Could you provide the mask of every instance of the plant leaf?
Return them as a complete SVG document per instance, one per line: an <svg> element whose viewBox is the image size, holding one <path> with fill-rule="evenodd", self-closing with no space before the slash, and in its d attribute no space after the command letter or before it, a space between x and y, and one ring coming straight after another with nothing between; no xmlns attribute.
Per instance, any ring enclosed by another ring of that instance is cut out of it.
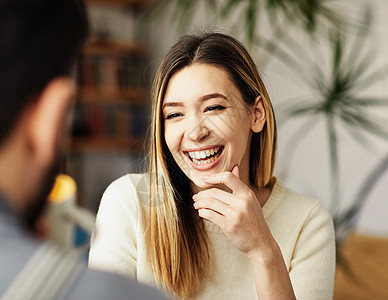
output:
<svg viewBox="0 0 388 300"><path fill-rule="evenodd" d="M377 124L364 116L364 114L358 114L351 111L347 111L347 112L342 114L342 119L344 120L346 115L346 117L349 121L349 123L352 122L367 131L374 134L375 135L385 139L388 139L388 132L378 124Z"/></svg>
<svg viewBox="0 0 388 300"><path fill-rule="evenodd" d="M388 104L388 98L381 98L375 97L377 98L369 97L364 98L360 97L356 97L358 98L349 98L347 99L350 105L365 106L375 106L380 107L387 106Z"/></svg>
<svg viewBox="0 0 388 300"><path fill-rule="evenodd" d="M337 141L337 135L336 131L335 120L331 114L330 114L326 116L327 118L327 130L329 143L330 163L330 170L331 178L330 176L332 190L331 197L330 207L330 211L334 214L338 211L339 203L339 171Z"/></svg>
<svg viewBox="0 0 388 300"><path fill-rule="evenodd" d="M221 16L224 18L228 17L232 10L236 6L242 3L241 2L240 0L227 0L223 8L221 10Z"/></svg>

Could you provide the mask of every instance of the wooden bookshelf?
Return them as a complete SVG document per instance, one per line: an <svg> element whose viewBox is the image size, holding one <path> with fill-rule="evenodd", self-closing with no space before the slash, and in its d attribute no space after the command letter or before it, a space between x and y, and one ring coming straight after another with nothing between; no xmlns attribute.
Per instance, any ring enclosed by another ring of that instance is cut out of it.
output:
<svg viewBox="0 0 388 300"><path fill-rule="evenodd" d="M73 153L98 152L120 152L143 153L145 146L145 138L139 138L107 137L92 137L90 138L73 138L70 142L70 148Z"/></svg>
<svg viewBox="0 0 388 300"><path fill-rule="evenodd" d="M92 55L112 55L116 56L118 55L131 56L135 56L139 57L144 56L148 56L150 51L148 46L143 42L128 42L105 40L91 40L84 46L83 51L85 54Z"/></svg>
<svg viewBox="0 0 388 300"><path fill-rule="evenodd" d="M146 100L148 96L148 92L143 88L121 89L111 88L107 88L103 89L96 87L87 87L80 87L77 94L78 102L87 104L87 103L91 104L100 103L116 104L123 103L144 104L145 98Z"/></svg>
<svg viewBox="0 0 388 300"><path fill-rule="evenodd" d="M72 111L72 126L70 136L63 142L65 151L64 171L73 177L78 185L79 203L95 212L100 198L107 185L122 174L123 170L132 171L132 164L137 165L137 158L141 159L144 155L145 138L148 127L150 103L149 88L150 80L146 71L149 63L150 47L147 43L146 38L147 34L141 34L136 31L141 11L145 9L150 1L144 0L87 0L86 4L91 24L91 39L84 45L78 60L74 75L77 86L74 109ZM120 28L122 23L128 21L128 28ZM142 40L137 40L136 36L141 36Z"/></svg>
<svg viewBox="0 0 388 300"><path fill-rule="evenodd" d="M145 68L148 63L149 50L147 45L142 42L128 42L105 40L92 40L85 45L79 59L76 79L78 84L73 129L73 142L71 148L74 152L128 151L139 152L139 139L144 137L146 130L146 111L148 107L149 93L146 88Z"/></svg>

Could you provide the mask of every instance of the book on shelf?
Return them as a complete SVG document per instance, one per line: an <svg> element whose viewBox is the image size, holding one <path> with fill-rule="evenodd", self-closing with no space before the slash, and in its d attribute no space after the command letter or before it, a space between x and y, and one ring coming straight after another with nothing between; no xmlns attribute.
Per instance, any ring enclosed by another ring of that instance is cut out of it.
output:
<svg viewBox="0 0 388 300"><path fill-rule="evenodd" d="M78 103L75 110L72 132L74 138L86 140L104 138L112 141L116 140L135 139L144 137L146 130L146 124L147 120L145 108L141 106L122 104L109 105L99 104L94 105Z"/></svg>
<svg viewBox="0 0 388 300"><path fill-rule="evenodd" d="M78 81L78 85L82 87L93 87L102 90L117 90L136 89L144 87L145 81L143 77L146 64L144 58L127 56L123 57L119 56L93 55L82 55L79 60Z"/></svg>

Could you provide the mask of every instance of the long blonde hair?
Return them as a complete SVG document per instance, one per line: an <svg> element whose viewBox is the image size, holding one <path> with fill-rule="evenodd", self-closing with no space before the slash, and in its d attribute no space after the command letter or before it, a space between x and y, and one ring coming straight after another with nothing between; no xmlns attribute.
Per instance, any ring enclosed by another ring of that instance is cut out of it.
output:
<svg viewBox="0 0 388 300"><path fill-rule="evenodd" d="M195 63L211 64L221 68L228 73L232 81L240 91L247 106L253 105L256 98L261 95L266 115L266 124L261 132L252 134L250 149L250 167L249 178L251 183L259 188L269 185L274 169L276 146L276 125L272 106L265 88L252 59L242 44L232 37L218 33L208 33L200 36L191 35L185 36L173 46L163 59L155 78L153 88L153 106L151 130L149 176L150 174L150 221L146 235L148 253L152 266L154 275L160 284L172 293L179 297L184 298L195 295L199 290L204 274L207 274L210 257L206 232L203 223L193 209L191 198L192 194L189 180L174 160L166 144L164 136L164 121L162 111L162 106L166 89L171 77L182 69Z"/></svg>

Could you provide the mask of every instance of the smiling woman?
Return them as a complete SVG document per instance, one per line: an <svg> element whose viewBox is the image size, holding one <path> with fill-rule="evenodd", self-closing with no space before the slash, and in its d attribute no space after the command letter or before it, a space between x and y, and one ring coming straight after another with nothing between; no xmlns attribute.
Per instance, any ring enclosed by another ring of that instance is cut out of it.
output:
<svg viewBox="0 0 388 300"><path fill-rule="evenodd" d="M271 102L253 61L241 43L227 35L212 33L201 36L185 36L167 53L160 66L154 83L152 127L149 174L129 174L113 182L103 196L97 217L97 229L90 252L90 266L119 272L136 278L140 281L160 286L173 295L180 298L209 299L332 299L335 257L333 224L329 214L319 201L299 195L287 189L273 175L276 146L276 125Z"/></svg>

